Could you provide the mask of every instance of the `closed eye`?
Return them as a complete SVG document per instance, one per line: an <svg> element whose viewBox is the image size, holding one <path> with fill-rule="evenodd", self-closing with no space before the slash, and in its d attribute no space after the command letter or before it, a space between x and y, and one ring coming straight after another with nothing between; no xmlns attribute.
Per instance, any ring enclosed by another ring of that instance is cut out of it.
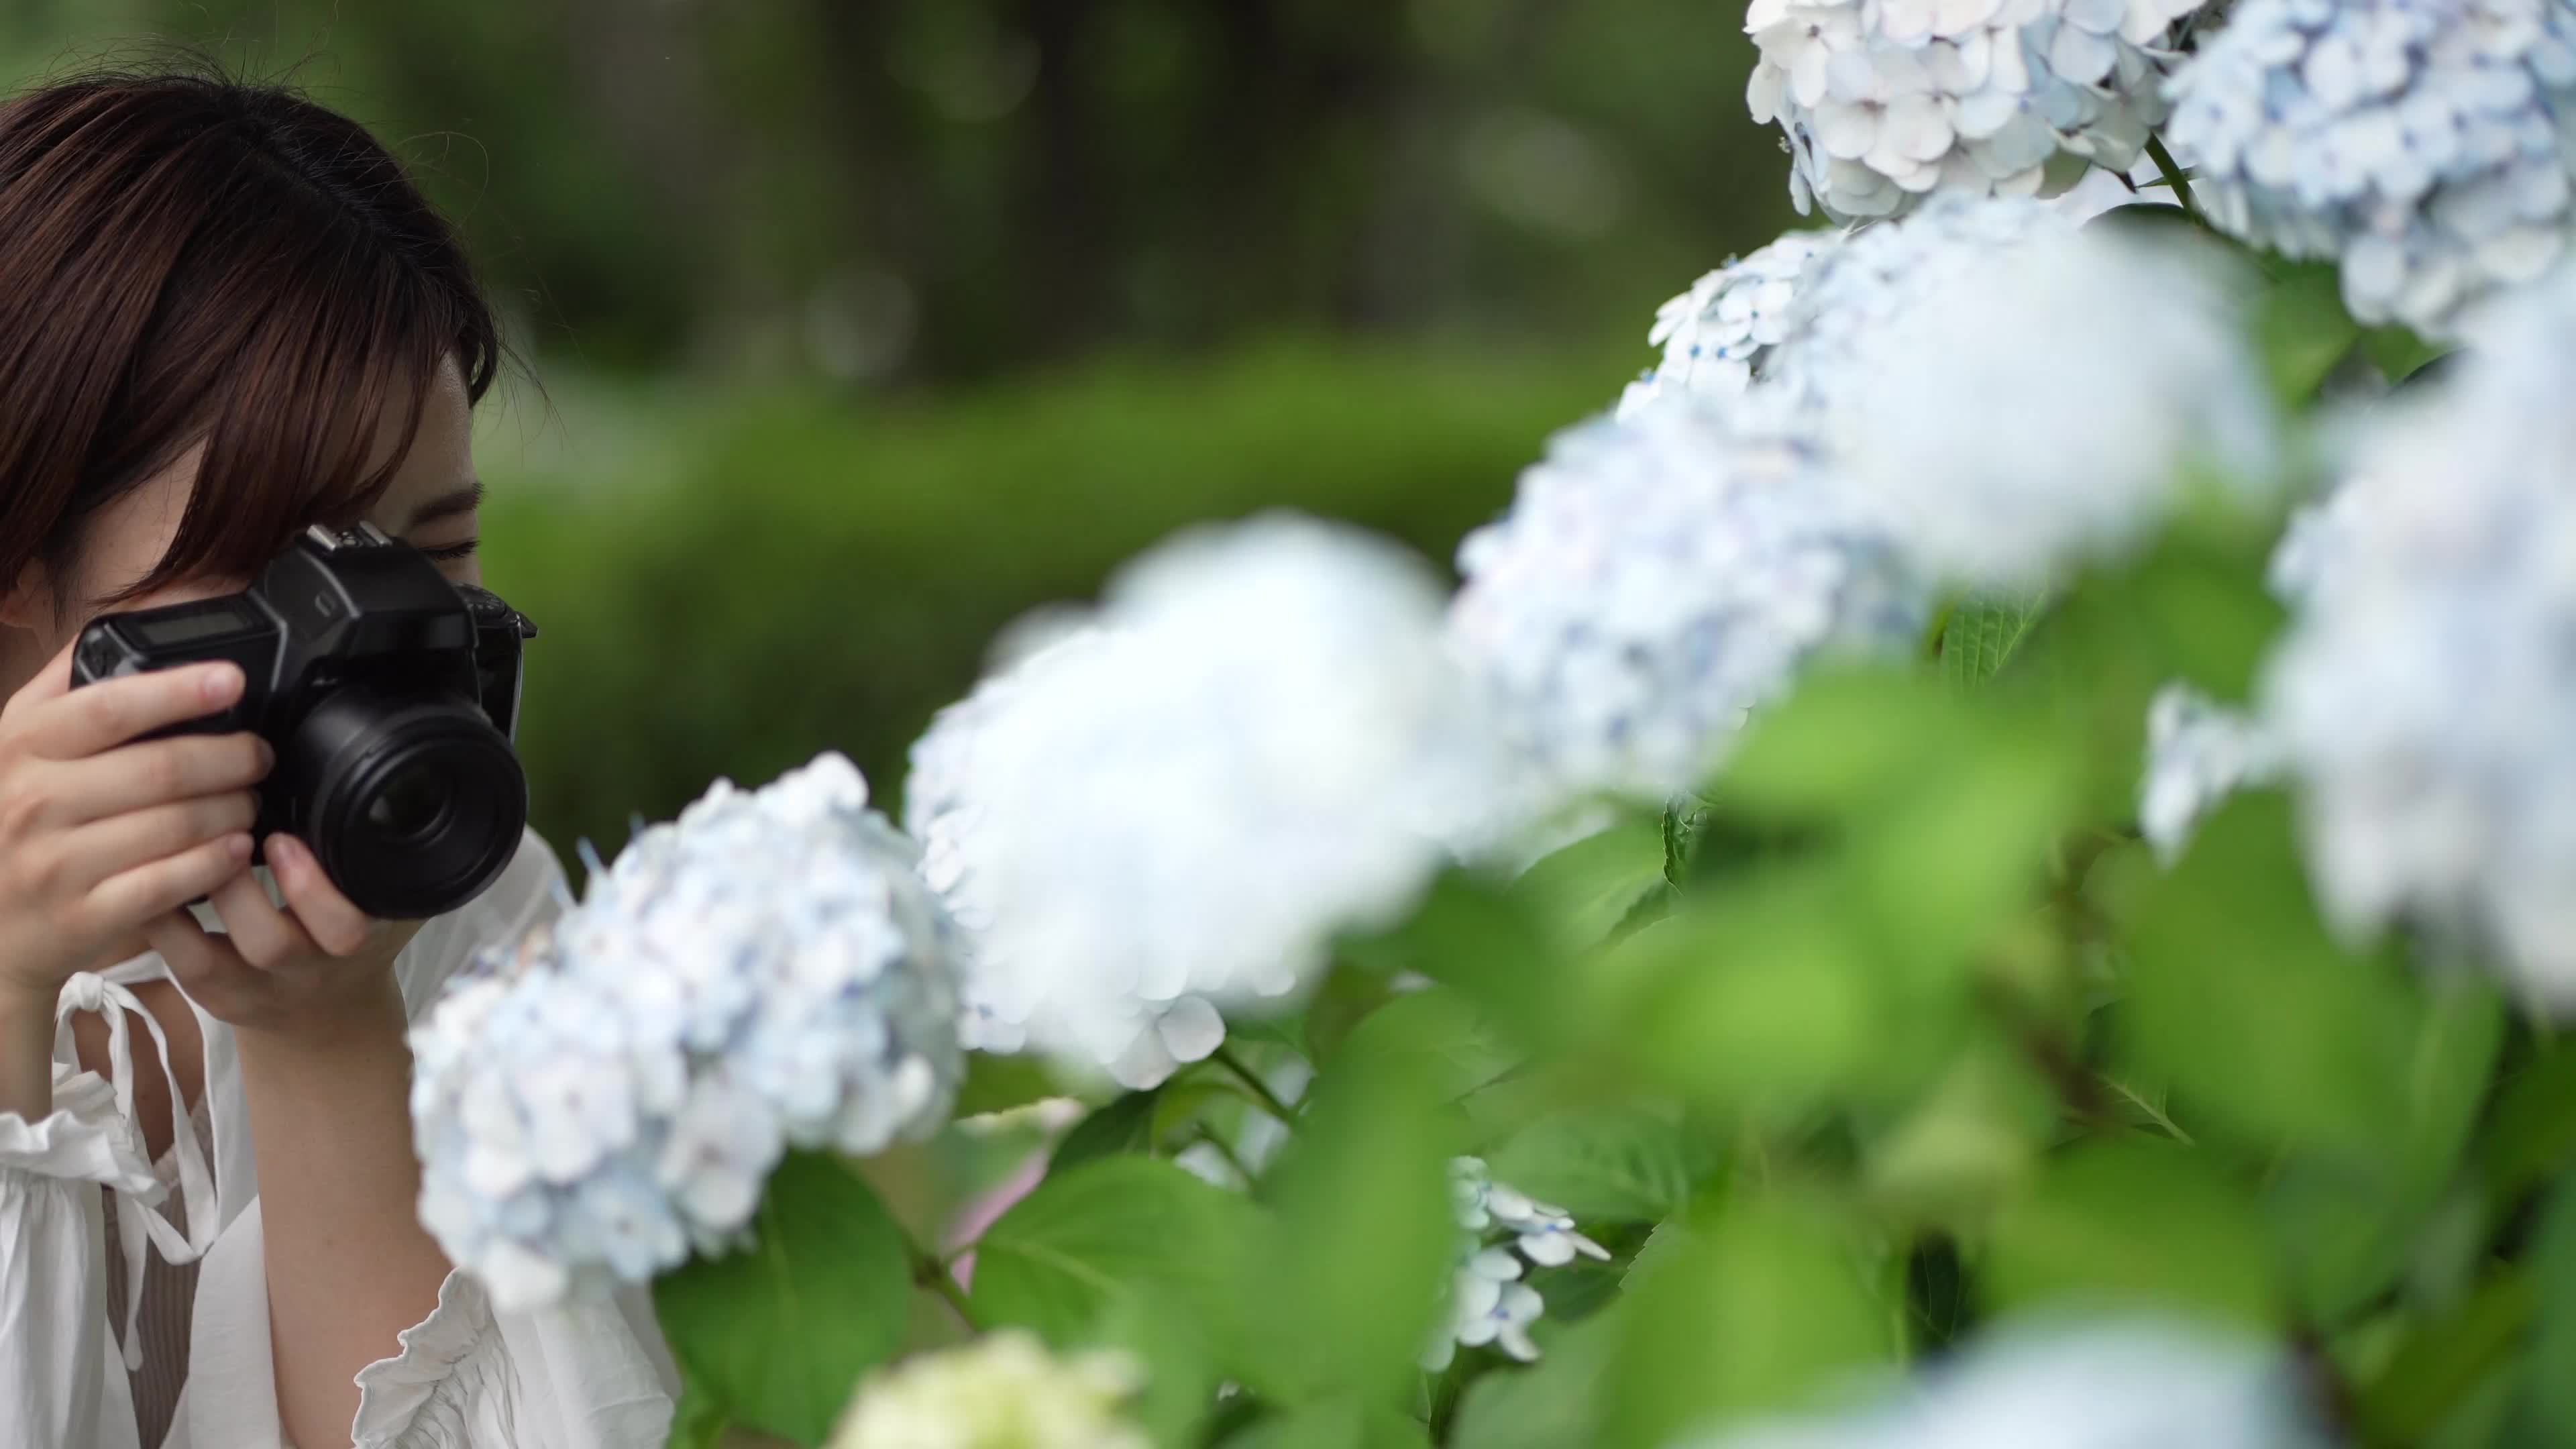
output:
<svg viewBox="0 0 2576 1449"><path fill-rule="evenodd" d="M420 550L429 559L440 562L460 561L471 557L477 552L480 538L469 538L457 543L438 547L424 548Z"/></svg>

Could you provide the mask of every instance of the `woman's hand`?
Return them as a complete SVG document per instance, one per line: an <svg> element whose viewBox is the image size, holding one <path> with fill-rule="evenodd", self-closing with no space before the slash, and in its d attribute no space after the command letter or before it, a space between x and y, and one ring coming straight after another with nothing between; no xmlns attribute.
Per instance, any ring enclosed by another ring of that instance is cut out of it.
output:
<svg viewBox="0 0 2576 1449"><path fill-rule="evenodd" d="M398 1035L403 1017L389 967L419 923L388 923L368 918L333 885L308 847L291 835L275 834L265 841L265 860L287 905L281 911L254 875L244 870L215 890L210 900L226 934L209 934L184 910L169 911L147 925L146 936L187 992L207 1013L242 1032L282 1040L331 1041L351 1028L390 1026Z"/></svg>
<svg viewBox="0 0 2576 1449"><path fill-rule="evenodd" d="M67 978L114 955L138 952L145 927L245 871L257 805L252 788L274 764L270 746L252 734L191 735L133 744L137 736L228 707L241 696L245 681L238 666L221 663L150 672L71 690L69 646L0 709L0 1013L44 1020L48 1039L55 1000Z"/></svg>

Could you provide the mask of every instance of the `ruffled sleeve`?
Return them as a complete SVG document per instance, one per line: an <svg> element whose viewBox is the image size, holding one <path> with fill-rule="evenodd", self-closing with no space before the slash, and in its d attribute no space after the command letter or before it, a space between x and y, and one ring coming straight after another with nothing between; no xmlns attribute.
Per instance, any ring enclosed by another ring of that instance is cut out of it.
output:
<svg viewBox="0 0 2576 1449"><path fill-rule="evenodd" d="M665 1442L673 1403L617 1302L583 1302L525 1314L496 1314L478 1283L460 1272L448 1275L431 1316L400 1336L397 1356L368 1365L356 1378L362 1395L353 1430L355 1449L509 1449L522 1444L567 1449L645 1449Z"/></svg>
<svg viewBox="0 0 2576 1449"><path fill-rule="evenodd" d="M153 1201L162 1193L131 1124L118 1114L113 1092L99 1076L55 1063L52 1113L32 1124L16 1113L0 1114L0 1443L46 1449L133 1446L135 1430L109 1336L97 1184Z"/></svg>

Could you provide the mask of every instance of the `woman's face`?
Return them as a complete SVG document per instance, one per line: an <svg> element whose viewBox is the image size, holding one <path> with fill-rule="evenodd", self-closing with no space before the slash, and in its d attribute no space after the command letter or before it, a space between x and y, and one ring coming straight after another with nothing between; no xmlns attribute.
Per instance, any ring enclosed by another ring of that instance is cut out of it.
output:
<svg viewBox="0 0 2576 1449"><path fill-rule="evenodd" d="M481 490L471 459L471 409L459 370L452 359L441 366L429 390L416 438L367 519L390 536L409 542L429 555L450 582L476 585L482 577L475 548ZM102 600L149 574L175 536L196 480L200 450L192 449L172 465L100 511L67 596L78 601ZM205 578L180 581L116 606L120 611L190 601L239 591L248 579ZM55 623L41 658L63 647L98 606L82 601ZM396 419L388 418L381 447L390 452Z"/></svg>

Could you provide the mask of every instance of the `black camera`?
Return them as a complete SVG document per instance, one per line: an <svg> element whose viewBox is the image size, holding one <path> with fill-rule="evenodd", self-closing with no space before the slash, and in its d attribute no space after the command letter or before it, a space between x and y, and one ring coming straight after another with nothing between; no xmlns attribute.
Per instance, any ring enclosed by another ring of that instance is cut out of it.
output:
<svg viewBox="0 0 2576 1449"><path fill-rule="evenodd" d="M489 591L450 584L425 555L364 523L350 530L312 527L244 593L98 617L84 629L71 663L73 685L220 659L240 664L248 685L235 707L155 734L256 732L274 746L277 764L262 786L255 840L285 830L309 845L334 884L359 908L380 919L420 919L455 909L488 885L508 863L520 843L528 808L527 780L511 745L520 698L522 645L537 632L531 622Z"/></svg>

